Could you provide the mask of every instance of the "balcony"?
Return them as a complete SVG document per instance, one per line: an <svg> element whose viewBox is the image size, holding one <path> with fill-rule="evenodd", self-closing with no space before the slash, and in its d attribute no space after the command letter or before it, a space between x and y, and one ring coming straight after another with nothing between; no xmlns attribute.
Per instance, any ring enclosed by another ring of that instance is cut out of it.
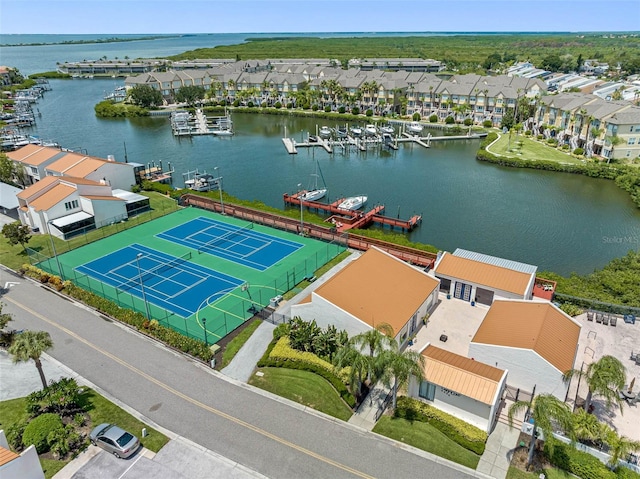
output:
<svg viewBox="0 0 640 479"><path fill-rule="evenodd" d="M554 295L557 284L555 281L550 280L539 277L536 276L533 291L533 297L550 301L552 300Z"/></svg>

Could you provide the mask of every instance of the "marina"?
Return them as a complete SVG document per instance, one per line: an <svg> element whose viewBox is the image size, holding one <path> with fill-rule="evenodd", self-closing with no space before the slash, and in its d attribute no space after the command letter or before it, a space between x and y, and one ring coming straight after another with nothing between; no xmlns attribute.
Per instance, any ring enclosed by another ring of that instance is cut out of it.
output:
<svg viewBox="0 0 640 479"><path fill-rule="evenodd" d="M187 111L180 110L172 112L170 118L173 135L178 137L185 136L213 135L218 136L233 136L233 123L229 115L218 117L207 117L201 109L196 109L194 115Z"/></svg>

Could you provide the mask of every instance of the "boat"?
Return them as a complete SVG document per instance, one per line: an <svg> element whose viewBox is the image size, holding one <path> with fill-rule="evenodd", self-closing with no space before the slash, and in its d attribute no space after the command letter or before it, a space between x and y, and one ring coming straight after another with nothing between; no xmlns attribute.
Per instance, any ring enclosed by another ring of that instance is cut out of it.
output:
<svg viewBox="0 0 640 479"><path fill-rule="evenodd" d="M234 134L233 130L231 129L214 129L210 131L216 136L233 136Z"/></svg>
<svg viewBox="0 0 640 479"><path fill-rule="evenodd" d="M322 126L319 131L319 135L320 137L326 139L331 137L332 131L328 126Z"/></svg>
<svg viewBox="0 0 640 479"><path fill-rule="evenodd" d="M416 121L415 121L408 124L407 129L409 132L417 134L422 132L424 127L423 126L423 125Z"/></svg>
<svg viewBox="0 0 640 479"><path fill-rule="evenodd" d="M315 172L311 176L315 179L310 189L301 193L298 197L303 201L314 201L318 200L322 198L326 195L327 191L327 187L321 188L318 187L319 167L317 160L316 161L316 168Z"/></svg>
<svg viewBox="0 0 640 479"><path fill-rule="evenodd" d="M218 179L212 175L204 173L200 174L196 172L193 178L185 180L185 187L195 191L201 191L199 192L209 191L218 187Z"/></svg>
<svg viewBox="0 0 640 479"><path fill-rule="evenodd" d="M360 137L362 134L362 129L359 127L355 126L350 128L350 132L353 137Z"/></svg>
<svg viewBox="0 0 640 479"><path fill-rule="evenodd" d="M381 133L386 134L392 135L396 132L395 131L393 127L389 125L387 125L380 127L380 129Z"/></svg>
<svg viewBox="0 0 640 479"><path fill-rule="evenodd" d="M336 129L336 133L339 138L346 138L348 135L348 130L346 126L344 127L340 127Z"/></svg>
<svg viewBox="0 0 640 479"><path fill-rule="evenodd" d="M356 196L347 198L338 205L338 208L341 209L353 211L362 208L366 204L368 197L363 195L359 195L361 196Z"/></svg>
<svg viewBox="0 0 640 479"><path fill-rule="evenodd" d="M376 136L378 133L376 126L372 124L367 124L364 130L366 135L371 136Z"/></svg>

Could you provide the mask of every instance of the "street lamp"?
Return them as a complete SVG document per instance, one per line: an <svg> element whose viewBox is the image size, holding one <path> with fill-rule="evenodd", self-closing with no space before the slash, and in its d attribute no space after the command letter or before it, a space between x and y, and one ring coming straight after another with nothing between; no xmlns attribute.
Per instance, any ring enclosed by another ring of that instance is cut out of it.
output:
<svg viewBox="0 0 640 479"><path fill-rule="evenodd" d="M221 208L221 214L225 215L222 193L222 177L218 175L218 167L214 167L214 171L216 172L218 187L219 191Z"/></svg>
<svg viewBox="0 0 640 479"><path fill-rule="evenodd" d="M208 346L208 341L206 325L206 318L203 317L202 320L204 330L204 334L205 346Z"/></svg>
<svg viewBox="0 0 640 479"><path fill-rule="evenodd" d="M302 184L298 182L298 188L299 192L298 194L298 198L300 202L300 230L299 234L302 235L304 234L303 212L302 188Z"/></svg>
<svg viewBox="0 0 640 479"><path fill-rule="evenodd" d="M52 220L49 220L47 224L48 226L48 230L52 248L53 255L54 254L58 269L59 274L61 278L63 281L65 280L63 271L61 267L53 239L53 236L51 232Z"/></svg>
<svg viewBox="0 0 640 479"><path fill-rule="evenodd" d="M139 274L140 285L141 289L142 297L145 304L146 315L148 320L151 320L151 314L150 316L149 306L146 297L143 281L140 264L139 260L143 255L142 253L138 253L136 257L136 261Z"/></svg>

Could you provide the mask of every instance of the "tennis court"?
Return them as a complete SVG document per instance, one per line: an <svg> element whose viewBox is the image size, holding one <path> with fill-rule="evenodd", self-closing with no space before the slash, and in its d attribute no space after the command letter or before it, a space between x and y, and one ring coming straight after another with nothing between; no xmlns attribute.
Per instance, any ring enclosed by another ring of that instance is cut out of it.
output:
<svg viewBox="0 0 640 479"><path fill-rule="evenodd" d="M107 284L145 299L183 317L191 316L197 312L203 297L213 302L242 284L243 281L189 262L192 256L190 252L180 259L138 244L133 244L75 268L80 272L91 276Z"/></svg>
<svg viewBox="0 0 640 479"><path fill-rule="evenodd" d="M187 336L204 340L206 335L209 343L214 343L235 329L261 309L271 303L272 298L287 292L345 249L344 243L328 243L276 229L193 207L189 207L109 236L56 257L39 256L31 261L42 269L72 282L127 309L132 309Z"/></svg>
<svg viewBox="0 0 640 479"><path fill-rule="evenodd" d="M262 271L266 270L303 246L301 243L279 238L272 235L256 231L253 227L253 222L240 227L209 218L200 217L156 235L160 238L197 249L199 254L206 253L235 262Z"/></svg>

